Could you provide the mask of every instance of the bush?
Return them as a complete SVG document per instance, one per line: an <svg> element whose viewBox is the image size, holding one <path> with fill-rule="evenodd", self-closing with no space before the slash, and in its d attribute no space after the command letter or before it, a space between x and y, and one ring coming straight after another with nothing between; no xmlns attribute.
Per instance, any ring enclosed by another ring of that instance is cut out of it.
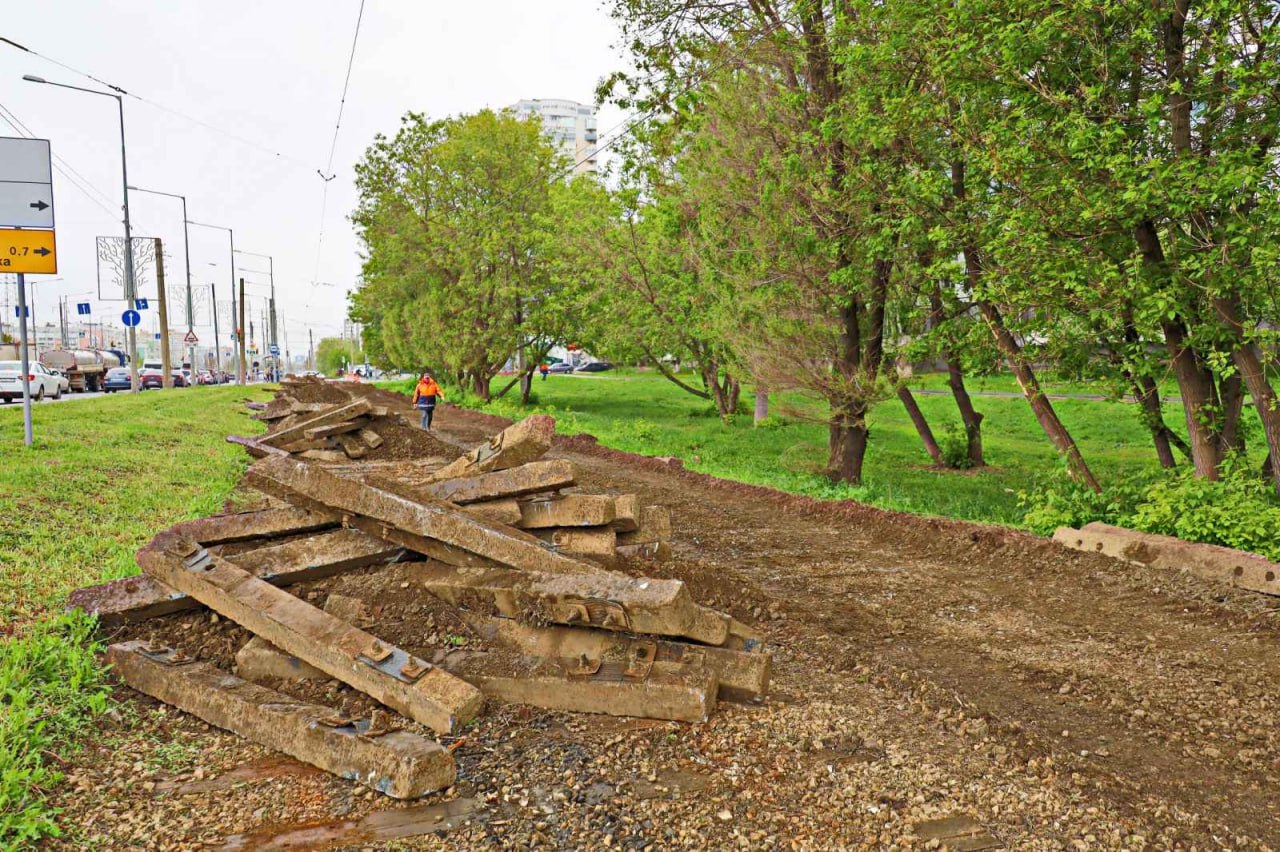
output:
<svg viewBox="0 0 1280 852"><path fill-rule="evenodd" d="M961 426L953 422L949 422L945 427L939 440L939 444L944 464L949 468L962 470L971 468L973 464L969 454L969 447L967 433Z"/></svg>
<svg viewBox="0 0 1280 852"><path fill-rule="evenodd" d="M1037 533L1050 534L1059 526L1078 527L1090 522L1100 521L1145 532L1174 536L1185 541L1220 545L1260 554L1280 561L1280 501L1276 500L1268 481L1258 476L1241 460L1228 462L1219 481L1196 478L1190 468L1154 476L1120 478L1098 494L1066 478L1065 473L1053 482L1019 495L1020 504L1026 511L1024 522Z"/></svg>

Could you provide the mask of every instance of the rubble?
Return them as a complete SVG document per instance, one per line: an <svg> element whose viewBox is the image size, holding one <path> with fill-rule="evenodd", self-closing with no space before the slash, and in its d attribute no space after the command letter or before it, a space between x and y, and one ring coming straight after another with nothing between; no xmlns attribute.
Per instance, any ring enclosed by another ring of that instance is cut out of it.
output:
<svg viewBox="0 0 1280 852"><path fill-rule="evenodd" d="M681 580L636 576L637 560L670 556L671 514L662 506L642 505L637 495L582 492L571 462L546 458L555 428L551 417L528 417L466 453L406 424L403 407L381 403L372 388L291 378L272 402L253 412L270 430L260 438L228 437L256 458L243 483L262 492L269 509L186 521L158 534L136 557L145 575L76 591L71 604L97 614L103 626L154 624L144 635L164 638L164 617L204 605L246 632L219 659L238 674L140 641L113 645L110 654L124 682L212 723L398 798L410 798L452 783L453 764L448 752L433 742L377 721L352 722L340 711L315 704L316 689L341 685L443 735L452 734L482 711L485 700L561 710L698 723L713 714L717 699L751 701L767 694L772 662L759 635L729 615L697 603ZM428 612L421 635L400 648L375 635L384 619ZM346 592L392 570L397 581L369 597L325 591L313 581L339 576ZM208 645L183 646L200 658Z"/></svg>

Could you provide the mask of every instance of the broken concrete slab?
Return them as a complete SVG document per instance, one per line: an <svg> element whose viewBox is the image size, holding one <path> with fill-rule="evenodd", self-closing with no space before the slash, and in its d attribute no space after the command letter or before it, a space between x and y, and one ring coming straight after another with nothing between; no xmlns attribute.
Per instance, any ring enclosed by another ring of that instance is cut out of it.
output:
<svg viewBox="0 0 1280 852"><path fill-rule="evenodd" d="M619 531L633 531L638 529L639 508L639 498L634 494L615 495L614 518L611 525Z"/></svg>
<svg viewBox="0 0 1280 852"><path fill-rule="evenodd" d="M595 574L601 571L598 566L560 553L528 534L502 525L495 525L471 516L454 505L425 495L414 499L339 476L288 457L272 457L253 464L245 478L257 488L294 504L327 508L347 515L347 525L355 525L355 517L381 525L383 531L373 533L384 539L404 544L406 539L389 536L388 528L439 542L500 564L524 569L563 574ZM424 549L418 552L436 555Z"/></svg>
<svg viewBox="0 0 1280 852"><path fill-rule="evenodd" d="M614 557L618 533L613 528L569 528L567 529L540 529L532 531L538 538L549 543L560 552L578 555L604 557Z"/></svg>
<svg viewBox="0 0 1280 852"><path fill-rule="evenodd" d="M210 664L182 658L170 649L154 648L140 641L112 645L106 654L114 672L132 688L170 704L216 726L399 799L412 799L451 785L456 777L452 756L436 742L408 731L393 731L377 736L366 736L368 722L335 721L332 709L304 702L238 678Z"/></svg>
<svg viewBox="0 0 1280 852"><path fill-rule="evenodd" d="M342 463L347 461L347 457L344 453L337 451L320 449L318 450L307 450L300 453L298 457L318 462L331 463Z"/></svg>
<svg viewBox="0 0 1280 852"><path fill-rule="evenodd" d="M1260 555L1219 546L1186 542L1173 537L1139 532L1094 521L1081 529L1061 528L1054 533L1054 540L1073 549L1104 554L1113 558L1158 569L1185 571L1209 580L1224 582L1240 588L1271 595L1280 595L1280 563L1273 562Z"/></svg>
<svg viewBox="0 0 1280 852"><path fill-rule="evenodd" d="M573 486L576 474L571 463L565 460L548 460L529 463L512 469L439 481L416 487L408 496L420 493L461 505L500 498L515 497L552 491Z"/></svg>
<svg viewBox="0 0 1280 852"><path fill-rule="evenodd" d="M693 722L706 721L715 705L717 690L716 676L691 656L682 662L654 662L652 642L632 646L630 658L607 659L583 657L571 659L516 657L464 651L446 652L437 659L438 664L481 689L487 697L510 703L526 704L546 709Z"/></svg>
<svg viewBox="0 0 1280 852"><path fill-rule="evenodd" d="M246 512L222 514L180 522L171 529L185 537L205 545L213 545L251 539L294 535L337 526L338 518L336 514L325 511L314 511L290 507Z"/></svg>
<svg viewBox="0 0 1280 852"><path fill-rule="evenodd" d="M361 430L369 424L366 418L358 418L358 419L303 429L303 438L313 440L327 438Z"/></svg>
<svg viewBox="0 0 1280 852"><path fill-rule="evenodd" d="M253 636L235 655L235 673L241 678L257 683L279 679L290 681L315 680L326 680L330 677L322 671L295 656L285 653L257 635Z"/></svg>
<svg viewBox="0 0 1280 852"><path fill-rule="evenodd" d="M484 444L457 459L437 472L435 478L441 480L516 467L541 458L550 448L554 432L555 420L547 415L533 415L503 430Z"/></svg>
<svg viewBox="0 0 1280 852"><path fill-rule="evenodd" d="M272 584L282 586L314 579L320 579L357 568L399 561L405 554L403 549L356 530L334 529L303 538L274 542L230 556L231 561ZM198 602L150 577L144 575L121 579L73 591L69 597L69 606L97 615L102 625L112 627L200 607Z"/></svg>
<svg viewBox="0 0 1280 852"><path fill-rule="evenodd" d="M641 509L638 520L638 527L635 531L622 532L618 533L618 544L622 546L659 542L669 542L672 536L672 523L669 509L664 506L646 506Z"/></svg>
<svg viewBox="0 0 1280 852"><path fill-rule="evenodd" d="M277 446L310 437L306 434L307 430L351 420L369 412L370 404L367 399L359 399L348 404L337 406L286 428L279 429L260 438L260 443L267 446Z"/></svg>
<svg viewBox="0 0 1280 852"><path fill-rule="evenodd" d="M525 499L519 502L521 517L516 525L526 530L562 527L583 527L604 526L615 521L616 498L608 495L586 494L568 494Z"/></svg>
<svg viewBox="0 0 1280 852"><path fill-rule="evenodd" d="M512 526L518 524L521 518L521 509L518 501L514 498L501 499L469 504L464 509L468 514L494 524L499 524Z"/></svg>
<svg viewBox="0 0 1280 852"><path fill-rule="evenodd" d="M365 428L358 433L361 439L372 449L376 449L384 443L384 439L375 431L371 429Z"/></svg>
<svg viewBox="0 0 1280 852"><path fill-rule="evenodd" d="M679 642L553 625L543 626L524 624L510 618L486 617L473 615L467 617L468 622L482 638L513 649L526 656L565 659L626 659L634 655L638 646L653 646L655 663L681 663L687 658L697 657L706 668L716 676L720 698L741 701L761 697L767 693L771 675L772 655L714 646L693 646Z"/></svg>
<svg viewBox="0 0 1280 852"><path fill-rule="evenodd" d="M729 617L694 602L682 581L631 577L610 573L583 575L550 574L503 569L475 569L453 568L428 562L406 565L407 573L431 593L452 604L483 614L500 615L527 623L548 623L597 628L610 631L685 637L711 645L722 645L729 637Z"/></svg>
<svg viewBox="0 0 1280 852"><path fill-rule="evenodd" d="M336 437L336 442L348 458L355 459L363 458L368 452L368 446L362 442L359 438L352 434L344 434Z"/></svg>
<svg viewBox="0 0 1280 852"><path fill-rule="evenodd" d="M149 575L197 600L280 648L414 720L447 734L477 715L483 701L476 688L283 591L170 531L162 533L136 554L138 563Z"/></svg>

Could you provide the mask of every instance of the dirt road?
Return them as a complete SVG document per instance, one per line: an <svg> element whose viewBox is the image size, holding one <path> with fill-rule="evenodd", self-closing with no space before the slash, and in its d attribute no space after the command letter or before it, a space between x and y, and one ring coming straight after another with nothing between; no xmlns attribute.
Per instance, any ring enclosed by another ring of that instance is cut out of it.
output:
<svg viewBox="0 0 1280 852"><path fill-rule="evenodd" d="M1276 602L1180 576L1154 574L1000 529L899 515L850 504L825 503L712 479L657 460L626 456L573 437L552 451L577 463L588 486L632 490L673 509L675 559L643 571L684 579L697 597L764 629L775 652L774 691L761 706L726 705L704 725L586 717L507 706L489 714L456 746L461 782L445 796L471 819L443 819L438 834L396 841L404 846L699 847L914 848L928 845L912 828L923 820L972 815L1009 849L1274 847L1280 845L1280 812L1274 796L1280 765L1274 716L1280 703ZM244 766L265 752L138 698L142 726L111 733L74 768L63 803L86 837L178 848L244 833L258 849L289 839L368 848L395 835L359 818L393 803L352 793L351 785L277 761L261 772ZM502 421L449 408L437 418L446 435L472 441L488 437ZM179 795L171 788L238 768L241 781ZM342 577L342 591L377 585L379 595L395 595L394 577ZM157 768L154 752L171 742L192 743L190 755ZM244 636L223 623L203 642L230 647ZM193 634L209 630L206 616L185 618Z"/></svg>

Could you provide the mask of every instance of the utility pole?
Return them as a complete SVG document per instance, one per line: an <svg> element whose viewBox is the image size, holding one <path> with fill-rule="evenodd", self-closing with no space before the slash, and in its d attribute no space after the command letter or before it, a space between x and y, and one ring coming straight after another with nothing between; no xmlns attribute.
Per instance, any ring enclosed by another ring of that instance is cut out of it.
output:
<svg viewBox="0 0 1280 852"><path fill-rule="evenodd" d="M218 378L220 384L222 371L220 350L221 340L218 325L218 315L216 295L216 285L210 282L210 299L212 308L214 332L214 350L215 366L218 373Z"/></svg>
<svg viewBox="0 0 1280 852"><path fill-rule="evenodd" d="M68 324L66 311L67 303L67 296L63 295L59 300L60 336L61 342L63 349L69 348L69 341Z"/></svg>
<svg viewBox="0 0 1280 852"><path fill-rule="evenodd" d="M243 331L245 322L245 283L242 276L239 280L239 325L237 337L239 362L238 367L238 383L242 385L246 384L245 360L246 356Z"/></svg>
<svg viewBox="0 0 1280 852"><path fill-rule="evenodd" d="M33 442L33 431L31 406L30 367L28 348L27 321L27 309L24 273L17 273L18 313L21 378L23 390L24 420L24 442L26 446L31 446Z"/></svg>
<svg viewBox="0 0 1280 852"><path fill-rule="evenodd" d="M313 329L308 328L309 344L308 369L313 371L316 369L315 364L315 353Z"/></svg>
<svg viewBox="0 0 1280 852"><path fill-rule="evenodd" d="M164 262L161 238L154 238L158 296L158 310L161 342L162 384L164 388L173 388L166 290L164 275Z"/></svg>
<svg viewBox="0 0 1280 852"><path fill-rule="evenodd" d="M186 320L188 337L192 334L194 315L191 272L190 265L188 221L185 196L177 194L145 189L137 187L128 187L133 190L180 199L182 204L184 231L184 253L186 277ZM195 344L188 344L188 358L192 370L196 370L195 355Z"/></svg>

